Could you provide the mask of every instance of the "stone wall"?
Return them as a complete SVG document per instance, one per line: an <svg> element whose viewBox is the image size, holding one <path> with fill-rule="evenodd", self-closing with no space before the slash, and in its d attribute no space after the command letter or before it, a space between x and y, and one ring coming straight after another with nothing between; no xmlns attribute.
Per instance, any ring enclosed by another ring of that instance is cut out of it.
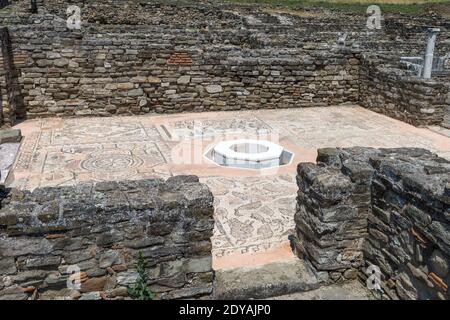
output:
<svg viewBox="0 0 450 320"><path fill-rule="evenodd" d="M32 191L3 190L0 213L0 299L121 299L127 297L127 288L133 285L137 279L136 258L140 250L147 261L148 286L156 294L158 299L197 298L208 298L211 294L214 275L211 263L211 237L214 224L213 215L213 196L206 186L199 183L196 176L178 176L165 181L151 180L81 184L73 187L43 188ZM68 272L72 266L80 267L81 290L67 289Z"/></svg>
<svg viewBox="0 0 450 320"><path fill-rule="evenodd" d="M298 253L306 258L320 271L329 271L332 280L353 278L357 276L356 268L361 269L359 275L365 278L365 268L373 264L381 269L382 288L385 298L400 299L449 299L450 226L449 207L450 162L422 149L386 149L352 148L348 149L320 149L317 164L301 163L298 168L299 197L296 216L297 236L296 242Z"/></svg>
<svg viewBox="0 0 450 320"><path fill-rule="evenodd" d="M447 107L449 102L448 97L450 93L450 84L443 78L439 78L428 80L418 78L412 71L402 70L383 61L383 59L367 55L361 59L360 95L359 96L360 104L369 109L417 126L440 125L444 122L444 118L447 112Z"/></svg>
<svg viewBox="0 0 450 320"><path fill-rule="evenodd" d="M377 155L371 157L372 164L376 171L372 185L372 211L369 217L369 237L365 244L365 254L367 262L379 266L384 276L385 284L384 291L393 298L408 299L449 299L450 274L449 270L450 256L450 162L422 150L410 150L406 152L388 152L381 157Z"/></svg>
<svg viewBox="0 0 450 320"><path fill-rule="evenodd" d="M21 86L19 83L19 74L15 64L11 40L8 28L4 27L0 27L0 79L4 80L0 82L0 127L5 124L10 126L14 124L17 118L24 118L26 113L22 97Z"/></svg>
<svg viewBox="0 0 450 320"><path fill-rule="evenodd" d="M20 81L28 118L47 116L68 116L130 114L141 114L151 112L168 113L190 111L230 110L334 105L358 100L359 50L341 46L333 48L327 45L318 44L303 48L286 49L282 48L268 49L245 48L251 41L251 31L222 31L215 35L199 30L166 29L136 26L124 33L120 26L92 27L82 33L65 30L65 22L47 14L43 19L50 19L42 25L28 25L23 28L12 28L16 53L25 56L25 62L20 68ZM42 34L38 42L35 34ZM230 44L217 46L216 42Z"/></svg>
<svg viewBox="0 0 450 320"><path fill-rule="evenodd" d="M447 80L425 81L415 79L389 64L404 55L422 56L426 43L425 29L431 25L441 27L435 54L444 55L450 50L450 35L447 21L434 14L414 16L384 13L383 29L378 31L366 30L366 15L314 9L299 11L291 14L279 9L259 5L244 6L206 1L186 1L171 3L153 1L148 3L134 0L102 0L85 3L81 1L49 0L39 4L39 14L30 14L29 1L19 0L0 12L0 18L9 29L12 37L15 65L20 73L18 81L28 118L51 116L69 116L159 113L169 113L189 111L230 110L265 108L283 108L336 105L343 103L358 103L378 112L418 125L440 124L447 103L441 96L449 91ZM82 11L82 31L70 31L66 25L66 9L69 4L78 4ZM389 59L376 64L370 58L361 59L361 52L383 54ZM5 73L0 66L0 86L5 87ZM4 110L9 110L7 100L3 99Z"/></svg>

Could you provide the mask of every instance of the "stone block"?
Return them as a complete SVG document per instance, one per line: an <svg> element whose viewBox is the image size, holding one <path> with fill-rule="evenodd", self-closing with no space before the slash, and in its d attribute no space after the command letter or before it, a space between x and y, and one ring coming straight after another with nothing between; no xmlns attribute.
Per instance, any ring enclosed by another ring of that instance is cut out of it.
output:
<svg viewBox="0 0 450 320"><path fill-rule="evenodd" d="M439 276L443 278L447 277L449 273L449 267L450 261L449 256L445 256L440 250L436 249L435 249L431 255L429 262L432 271L436 273Z"/></svg>
<svg viewBox="0 0 450 320"><path fill-rule="evenodd" d="M0 144L7 143L18 143L20 142L22 138L21 131L18 129L6 129L4 130L0 130Z"/></svg>
<svg viewBox="0 0 450 320"><path fill-rule="evenodd" d="M209 85L205 87L206 91L210 94L212 94L219 93L223 91L223 87L220 85Z"/></svg>
<svg viewBox="0 0 450 320"><path fill-rule="evenodd" d="M190 83L191 79L191 77L186 75L187 76L182 76L177 79L177 84L182 85L186 85Z"/></svg>

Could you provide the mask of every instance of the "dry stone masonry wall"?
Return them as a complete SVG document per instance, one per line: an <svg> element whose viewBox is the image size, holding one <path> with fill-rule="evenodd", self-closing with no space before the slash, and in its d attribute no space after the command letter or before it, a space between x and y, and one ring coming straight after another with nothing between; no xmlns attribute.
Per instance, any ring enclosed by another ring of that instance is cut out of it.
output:
<svg viewBox="0 0 450 320"><path fill-rule="evenodd" d="M25 65L21 67L22 90L28 118L47 116L69 116L127 114L141 114L151 112L169 113L187 111L230 110L265 108L281 108L311 106L324 106L348 102L356 102L358 98L359 51L343 47L331 50L326 46L317 45L303 49L253 49L239 48L234 45L210 45L203 38L209 36L197 31L168 30L164 32L149 28L145 30L131 30L126 34L120 34L118 30L106 35L86 34L79 38L69 31L39 31L44 37L38 41L34 40L36 32L22 34L19 30L14 32L16 48L27 57ZM224 43L228 37L236 42L235 34L226 32L220 35ZM48 25L59 24L64 26L64 22L50 20Z"/></svg>
<svg viewBox="0 0 450 320"><path fill-rule="evenodd" d="M69 30L66 25L66 10L69 2L61 0L50 0L39 4L39 14L30 14L28 1L17 1L0 12L0 17L12 37L15 66L20 73L19 82L27 117L132 114L267 108L281 108L334 105L344 103L358 103L378 112L418 125L440 124L443 120L449 84L446 79L438 80L436 85L398 75L398 66L388 70L373 67L372 58L361 56L362 51L388 54L393 62L403 55L424 55L426 26L433 25L441 28L436 53L443 56L450 48L448 21L434 14L422 16L385 15L382 31L369 31L365 28L366 16L358 14L339 13L320 10L300 11L292 14L264 6L240 6L204 1L172 4L153 2L103 0L90 3L73 2L82 8L82 31ZM8 118L23 117L24 113L15 115L6 98L2 100ZM0 67L0 87L6 87L4 72Z"/></svg>
<svg viewBox="0 0 450 320"><path fill-rule="evenodd" d="M4 124L11 126L16 122L16 118L24 118L26 114L25 106L24 106L23 101L18 71L15 63L11 40L8 28L0 27L0 64L1 68L0 75L1 79L5 79L0 84L0 127Z"/></svg>
<svg viewBox="0 0 450 320"><path fill-rule="evenodd" d="M372 172L370 166L353 162L347 162L343 167L334 149L320 149L317 161L329 164L329 166L320 166L310 163L301 163L298 167L298 173L297 180L299 188L297 200L297 208L295 216L296 228L296 245L298 253L305 256L317 270L330 272L330 279L336 281L342 278L353 279L357 277L357 269L363 265L363 243L368 234L367 230L368 218L370 211L370 183L367 178L371 176Z"/></svg>
<svg viewBox="0 0 450 320"><path fill-rule="evenodd" d="M214 224L213 215L213 197L207 186L199 183L196 176L177 176L164 182L160 180L149 180L82 184L72 187L48 188L36 189L32 192L6 189L2 191L0 214L0 299L122 299L128 296L127 288L134 285L138 275L136 269L137 256L140 251L147 262L148 286L161 299L208 298L212 292L214 273L212 269L211 239ZM79 290L67 288L68 276L73 267L78 267L82 284Z"/></svg>
<svg viewBox="0 0 450 320"><path fill-rule="evenodd" d="M320 149L317 164L303 163L298 166L299 193L296 220L297 236L295 241L298 253L307 258L318 271L328 271L332 280L355 278L359 275L364 277L366 268L373 264L381 269L381 286L386 298L399 299L448 299L450 278L449 266L450 258L450 162L422 149L387 149L352 148L348 149Z"/></svg>
<svg viewBox="0 0 450 320"><path fill-rule="evenodd" d="M444 123L444 118L448 112L447 109L450 103L450 82L445 78L436 77L435 79L427 80L419 78L411 71L403 70L391 66L382 59L371 56L364 56L361 63L360 92L359 98L361 105L369 109L417 126L434 125L440 125Z"/></svg>

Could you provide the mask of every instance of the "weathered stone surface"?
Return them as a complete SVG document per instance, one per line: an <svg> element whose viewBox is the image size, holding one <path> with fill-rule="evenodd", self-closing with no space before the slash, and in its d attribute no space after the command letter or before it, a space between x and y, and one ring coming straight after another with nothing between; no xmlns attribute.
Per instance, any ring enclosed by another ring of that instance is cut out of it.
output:
<svg viewBox="0 0 450 320"><path fill-rule="evenodd" d="M147 273L152 282L165 287L165 298L196 296L209 297L214 277L211 256L211 237L214 226L213 213L213 197L207 186L198 182L198 176L177 176L166 181L156 180L128 181L78 185L70 187L36 189L32 192L5 189L0 199L0 238L0 280L7 276L9 281L2 281L0 290L4 291L17 285L36 288L40 295L31 296L33 292L26 291L25 296L32 298L59 299L93 299L123 297L125 293L115 292L115 288L126 288L135 284L138 277L136 266L138 252L142 251L147 264ZM66 292L67 282L76 279L81 281L81 295L74 297L71 292ZM61 213L65 219L50 219L50 208L60 208L60 199L65 199ZM6 291L4 296L20 299L25 294ZM141 199L141 205L136 205L131 199ZM47 231L57 228L52 234Z"/></svg>
<svg viewBox="0 0 450 320"><path fill-rule="evenodd" d="M29 238L20 238L16 239L12 238L7 238L0 241L0 250L3 256L10 257L27 255L31 254L38 255L48 254L52 251L52 246L47 239Z"/></svg>
<svg viewBox="0 0 450 320"><path fill-rule="evenodd" d="M128 272L119 273L117 276L117 282L119 285L123 285L127 286L131 285L136 282L136 281L138 278L138 273L135 271L126 271Z"/></svg>
<svg viewBox="0 0 450 320"><path fill-rule="evenodd" d="M190 288L185 288L178 290L174 290L167 293L163 293L161 296L161 299L166 300L179 299L198 298L211 295L211 294L213 290L212 285L205 285L205 286Z"/></svg>
<svg viewBox="0 0 450 320"><path fill-rule="evenodd" d="M0 257L0 269L2 272L2 274L7 275L16 273L17 269L16 268L15 259L10 257Z"/></svg>
<svg viewBox="0 0 450 320"><path fill-rule="evenodd" d="M5 130L7 129L3 130L0 130L0 144L9 143L16 143L20 142L22 138L21 131L18 129L11 129Z"/></svg>
<svg viewBox="0 0 450 320"><path fill-rule="evenodd" d="M112 250L111 250L102 254L99 259L99 267L102 268L106 268L116 264L120 264L124 263L124 260L122 256L119 252Z"/></svg>
<svg viewBox="0 0 450 320"><path fill-rule="evenodd" d="M25 260L25 267L28 269L40 269L59 266L61 259L60 257L48 256L44 256L46 257L29 258Z"/></svg>
<svg viewBox="0 0 450 320"><path fill-rule="evenodd" d="M319 150L318 165L304 163L299 165L297 179L299 187L297 210L295 217L297 238L294 242L298 253L312 262L313 266L320 270L330 271L330 278L338 282L343 271L344 278L354 278L356 268L362 268L365 264L378 266L382 271L383 286L389 296L405 299L440 299L448 296L450 250L449 245L450 229L445 214L450 202L447 194L450 177L450 169L449 162L423 149L407 148L377 150L357 147L359 148ZM329 180L337 182L328 184ZM388 283L395 284L389 288Z"/></svg>
<svg viewBox="0 0 450 320"><path fill-rule="evenodd" d="M184 85L189 84L191 80L191 77L189 76L182 76L177 79L177 84Z"/></svg>
<svg viewBox="0 0 450 320"><path fill-rule="evenodd" d="M211 94L218 93L222 92L223 90L222 86L218 85L210 85L205 87L206 91Z"/></svg>
<svg viewBox="0 0 450 320"><path fill-rule="evenodd" d="M73 300L78 299L80 295L78 294L80 293L75 290L70 289L66 288L64 288L60 290L49 290L44 292L39 295L39 299L44 300Z"/></svg>
<svg viewBox="0 0 450 320"><path fill-rule="evenodd" d="M56 288L60 289L65 288L67 287L68 275L59 273L60 272L52 272L46 277L45 281L45 285L46 285L50 288Z"/></svg>
<svg viewBox="0 0 450 320"><path fill-rule="evenodd" d="M85 261L90 260L95 256L94 252L89 251L91 250L86 250L84 251L77 251L73 252L65 253L63 255L65 262L69 264L80 264L80 263Z"/></svg>
<svg viewBox="0 0 450 320"><path fill-rule="evenodd" d="M40 270L33 270L29 271L26 271L18 273L16 274L18 275L11 276L12 281L15 283L25 286L29 283L42 283L48 275L51 272Z"/></svg>
<svg viewBox="0 0 450 320"><path fill-rule="evenodd" d="M154 246L157 245L161 245L163 244L165 240L163 237L155 236L154 237L150 237L137 240L133 240L126 242L126 246L133 249L141 249Z"/></svg>
<svg viewBox="0 0 450 320"><path fill-rule="evenodd" d="M186 272L191 273L204 272L208 272L212 270L212 257L201 257L203 258L194 259L190 259L187 263Z"/></svg>
<svg viewBox="0 0 450 320"><path fill-rule="evenodd" d="M0 300L27 300L28 298L28 294L24 292L23 288L15 286L13 287L2 290L0 290Z"/></svg>
<svg viewBox="0 0 450 320"><path fill-rule="evenodd" d="M358 272L360 272L356 269L347 269L343 274L346 279L356 279L358 276Z"/></svg>
<svg viewBox="0 0 450 320"><path fill-rule="evenodd" d="M429 257L430 261L431 270L437 274L439 276L445 278L449 273L449 265L450 261L448 260L448 256L446 257L442 252L437 249L435 250L434 250L430 258Z"/></svg>
<svg viewBox="0 0 450 320"><path fill-rule="evenodd" d="M161 79L157 77L151 76L148 77L148 82L153 84L157 84L161 83Z"/></svg>
<svg viewBox="0 0 450 320"><path fill-rule="evenodd" d="M98 277L100 278L95 278L89 279L82 283L80 292L84 293L91 292L103 291L104 288L107 281L107 277Z"/></svg>
<svg viewBox="0 0 450 320"><path fill-rule="evenodd" d="M269 298L269 300L340 300L374 300L376 299L372 292L367 288L364 284L357 280L347 281L339 284L335 284L327 286L323 286L315 290L305 292L301 292L292 294Z"/></svg>
<svg viewBox="0 0 450 320"><path fill-rule="evenodd" d="M250 299L266 298L279 295L312 290L318 288L320 284L319 280L313 272L311 272L302 260L294 260L290 261L273 263L258 267L248 268L242 268L218 271L216 277L215 290L214 294L217 299Z"/></svg>
<svg viewBox="0 0 450 320"><path fill-rule="evenodd" d="M79 300L101 300L102 298L100 292L88 292L90 293L85 293L80 296Z"/></svg>
<svg viewBox="0 0 450 320"><path fill-rule="evenodd" d="M406 273L402 273L399 277L399 278L396 282L396 290L399 297L404 300L417 300L418 296L417 290L414 286L411 279Z"/></svg>

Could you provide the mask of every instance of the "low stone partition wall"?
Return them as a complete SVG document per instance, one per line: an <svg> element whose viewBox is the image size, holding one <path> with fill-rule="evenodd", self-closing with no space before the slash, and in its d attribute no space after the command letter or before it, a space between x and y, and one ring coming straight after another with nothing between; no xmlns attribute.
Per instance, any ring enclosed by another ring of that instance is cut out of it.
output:
<svg viewBox="0 0 450 320"><path fill-rule="evenodd" d="M374 111L388 116L417 126L440 125L444 122L450 89L449 83L438 78L427 80L419 78L410 71L398 69L391 66L381 59L365 55L361 60L360 90L359 99L362 106Z"/></svg>
<svg viewBox="0 0 450 320"><path fill-rule="evenodd" d="M214 275L212 268L211 239L214 224L213 215L213 197L207 186L199 183L196 176L177 176L164 182L158 179L150 180L115 182L104 182L66 187L37 189L32 192L13 189L2 191L0 217L0 299L118 299L129 298L127 288L133 287L138 278L137 258L140 252L147 264L148 288L157 295L155 299L207 298L211 295ZM69 276L78 277L81 282L81 288L68 287Z"/></svg>
<svg viewBox="0 0 450 320"><path fill-rule="evenodd" d="M385 298L398 299L449 299L448 285L450 281L449 265L450 261L450 162L422 149L383 149L361 148L337 149L320 149L316 164L302 163L298 166L298 180L299 190L296 223L297 236L295 242L298 254L310 261L318 271L328 271L332 280L351 279L361 275L366 280L365 269L373 264L381 270L381 287Z"/></svg>

